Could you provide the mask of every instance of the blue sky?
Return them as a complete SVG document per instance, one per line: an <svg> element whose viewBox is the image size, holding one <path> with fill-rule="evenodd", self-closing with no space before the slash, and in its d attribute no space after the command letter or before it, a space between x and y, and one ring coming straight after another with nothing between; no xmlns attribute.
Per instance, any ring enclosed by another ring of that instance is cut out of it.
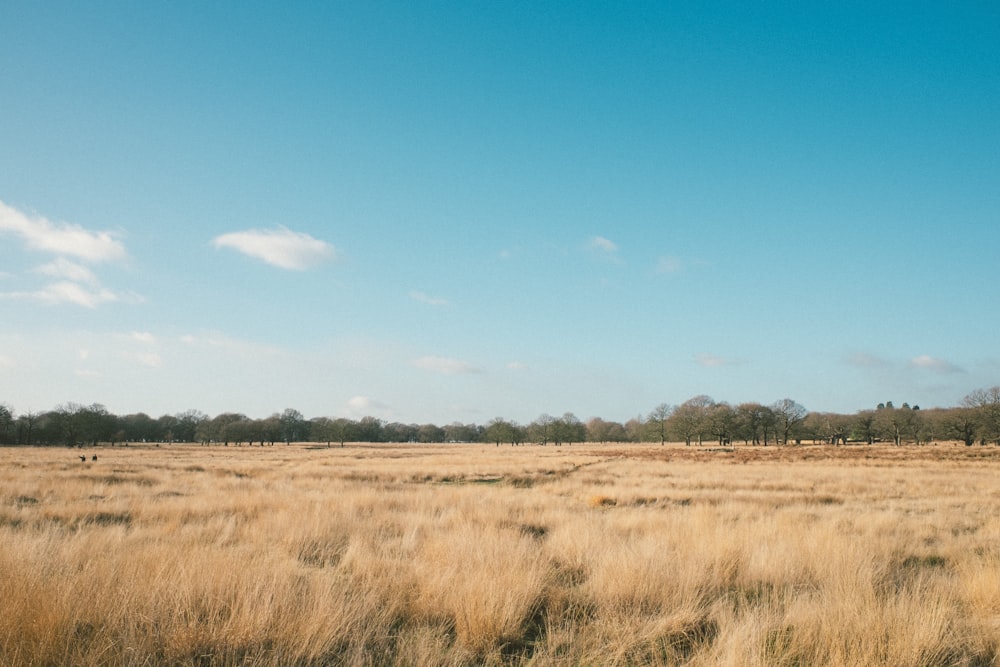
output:
<svg viewBox="0 0 1000 667"><path fill-rule="evenodd" d="M703 393L733 403L793 398L811 410L853 412L889 400L930 407L955 405L971 390L1000 383L999 314L993 288L1000 237L1000 6L995 3L545 3L359 3L19 2L3 2L0 26L0 400L20 412L46 410L64 402L103 403L114 413L239 412L261 417L291 407L311 416L373 416L400 422L485 422L497 415L527 423L543 413L626 419Z"/></svg>

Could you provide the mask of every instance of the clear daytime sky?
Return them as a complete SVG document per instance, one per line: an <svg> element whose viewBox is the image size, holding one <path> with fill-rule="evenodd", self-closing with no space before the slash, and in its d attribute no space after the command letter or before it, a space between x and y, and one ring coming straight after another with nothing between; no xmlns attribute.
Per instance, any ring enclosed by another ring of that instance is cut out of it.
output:
<svg viewBox="0 0 1000 667"><path fill-rule="evenodd" d="M70 2L0 1L0 400L19 413L48 410L64 403L102 403L113 413L235 412L258 418L293 407L308 417L366 416L410 423L486 422L496 416L527 423L544 413L621 421L701 394L732 403L794 399L812 411L855 412L888 400L928 407L957 405L971 390L1000 384L996 280L1000 232L1000 3L922 2Z"/></svg>

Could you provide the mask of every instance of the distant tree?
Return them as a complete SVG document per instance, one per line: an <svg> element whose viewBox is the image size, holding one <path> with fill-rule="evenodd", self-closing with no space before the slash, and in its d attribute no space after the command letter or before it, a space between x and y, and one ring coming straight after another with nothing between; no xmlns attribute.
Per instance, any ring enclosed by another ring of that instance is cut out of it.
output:
<svg viewBox="0 0 1000 667"><path fill-rule="evenodd" d="M900 446L904 439L912 439L919 444L920 438L920 431L923 423L921 413L906 407L895 408L888 405L881 410L876 412L874 427L876 431L882 438L891 440L895 446Z"/></svg>
<svg viewBox="0 0 1000 667"><path fill-rule="evenodd" d="M864 441L870 446L874 443L876 435L876 411L868 410L862 410L856 414L854 422L854 432L856 439Z"/></svg>
<svg viewBox="0 0 1000 667"><path fill-rule="evenodd" d="M993 442L1000 445L1000 386L995 386L988 389L977 389L963 399L963 406L970 408L975 412L978 424L978 434L983 442Z"/></svg>
<svg viewBox="0 0 1000 667"><path fill-rule="evenodd" d="M382 432L384 424L382 420L372 416L365 416L356 423L356 430L355 430L357 441L362 442L383 442Z"/></svg>
<svg viewBox="0 0 1000 667"><path fill-rule="evenodd" d="M292 442L300 442L308 439L308 423L300 411L289 408L283 411L280 416L279 421L281 425L281 436L286 445Z"/></svg>
<svg viewBox="0 0 1000 667"><path fill-rule="evenodd" d="M708 411L716 404L713 399L705 395L700 395L689 399L675 409L670 418L671 429L685 442L686 446L690 446L693 440L697 438L699 446L708 427Z"/></svg>
<svg viewBox="0 0 1000 667"><path fill-rule="evenodd" d="M763 441L764 446L768 445L768 438L774 427L775 419L773 411L768 407L755 402L741 404L736 408L735 421L735 433L748 444L759 445Z"/></svg>
<svg viewBox="0 0 1000 667"><path fill-rule="evenodd" d="M646 424L645 423L641 416L630 418L623 426L627 442L641 442L644 440Z"/></svg>
<svg viewBox="0 0 1000 667"><path fill-rule="evenodd" d="M199 425L203 422L208 419L207 415L196 410L191 409L175 415L175 423L173 428L175 439L180 442L196 442L195 434Z"/></svg>
<svg viewBox="0 0 1000 667"><path fill-rule="evenodd" d="M37 413L29 411L19 415L16 421L16 429L17 433L16 440L17 444L22 444L30 446L35 443L33 440L35 425L39 417Z"/></svg>
<svg viewBox="0 0 1000 667"><path fill-rule="evenodd" d="M335 429L333 425L333 420L327 417L317 417L310 420L311 423L309 431L313 442L325 442L329 448L335 438Z"/></svg>
<svg viewBox="0 0 1000 667"><path fill-rule="evenodd" d="M567 412L560 418L554 421L552 425L552 438L557 446L565 443L584 442L586 439L586 429L583 423L571 412Z"/></svg>
<svg viewBox="0 0 1000 667"><path fill-rule="evenodd" d="M707 420L709 431L717 440L720 446L722 446L730 443L732 433L736 423L736 412L727 402L720 402L710 407L707 413Z"/></svg>
<svg viewBox="0 0 1000 667"><path fill-rule="evenodd" d="M967 446L972 446L976 440L979 417L974 407L959 407L942 411L937 420L940 429L944 437L961 441Z"/></svg>
<svg viewBox="0 0 1000 667"><path fill-rule="evenodd" d="M482 437L484 441L493 442L498 448L501 444L509 442L512 446L521 443L523 439L523 431L516 424L501 417L496 417L489 422L483 432Z"/></svg>
<svg viewBox="0 0 1000 667"><path fill-rule="evenodd" d="M586 422L586 438L588 442L605 443L610 441L607 434L609 423L598 417L593 417Z"/></svg>
<svg viewBox="0 0 1000 667"><path fill-rule="evenodd" d="M330 436L333 440L338 441L341 447L344 447L345 442L357 440L359 431L357 423L347 418L338 418L333 420L330 424L331 431Z"/></svg>
<svg viewBox="0 0 1000 667"><path fill-rule="evenodd" d="M597 417L589 419L586 425L586 437L587 441L604 443L609 442L623 442L629 440L624 426L620 423L611 421L606 421Z"/></svg>
<svg viewBox="0 0 1000 667"><path fill-rule="evenodd" d="M37 413L32 429L33 444L47 445L60 444L69 444L64 435L64 431L63 422L65 417L65 413L58 409ZM28 440L32 440L29 436Z"/></svg>
<svg viewBox="0 0 1000 667"><path fill-rule="evenodd" d="M160 422L146 414L142 412L123 416L118 418L118 428L122 441L143 442L152 442L161 440Z"/></svg>
<svg viewBox="0 0 1000 667"><path fill-rule="evenodd" d="M649 414L647 418L647 424L654 435L659 441L661 445L664 445L667 439L669 419L673 413L674 408L666 403L661 403L654 408Z"/></svg>
<svg viewBox="0 0 1000 667"><path fill-rule="evenodd" d="M383 424L381 432L381 440L385 442L416 442L418 438L419 428L416 424L406 424L399 422L391 422Z"/></svg>
<svg viewBox="0 0 1000 667"><path fill-rule="evenodd" d="M262 448L267 443L273 445L275 440L281 437L280 415L275 414L265 419L255 419L249 418L231 426L238 435L236 439L247 442L250 447L257 441Z"/></svg>
<svg viewBox="0 0 1000 667"><path fill-rule="evenodd" d="M774 403L771 408L776 418L777 425L781 433L781 444L787 445L792 432L805 418L808 413L807 409L789 398L785 398Z"/></svg>
<svg viewBox="0 0 1000 667"><path fill-rule="evenodd" d="M13 429L15 421L13 412L11 408L5 404L0 404L0 444L10 444L13 438Z"/></svg>
<svg viewBox="0 0 1000 667"><path fill-rule="evenodd" d="M418 429L418 441L422 443L441 443L445 441L445 434L444 429L433 424L422 424Z"/></svg>
<svg viewBox="0 0 1000 667"><path fill-rule="evenodd" d="M75 447L81 443L81 427L79 415L83 410L83 406L77 403L64 403L52 411L52 419L64 442L71 447Z"/></svg>
<svg viewBox="0 0 1000 667"><path fill-rule="evenodd" d="M455 422L444 427L444 436L447 442L478 442L480 439L480 429L474 424L470 424L464 425L458 422Z"/></svg>
<svg viewBox="0 0 1000 667"><path fill-rule="evenodd" d="M528 437L535 442L546 446L553 437L553 425L556 420L551 415L543 413L527 427Z"/></svg>
<svg viewBox="0 0 1000 667"><path fill-rule="evenodd" d="M850 434L852 420L849 416L832 413L820 413L810 412L802 424L803 432L814 440L836 445L845 444Z"/></svg>
<svg viewBox="0 0 1000 667"><path fill-rule="evenodd" d="M156 435L151 440L167 442L173 442L180 439L175 435L175 430L178 426L178 420L177 416L169 414L164 414L157 419L157 424Z"/></svg>
<svg viewBox="0 0 1000 667"><path fill-rule="evenodd" d="M238 427L230 426L247 421L247 417L239 413L222 413L199 424L196 431L196 440L206 443L214 442L223 444L227 447L230 441L239 442L232 439L237 435L242 436Z"/></svg>
<svg viewBox="0 0 1000 667"><path fill-rule="evenodd" d="M896 419L901 440L912 440L917 445L921 444L925 425L925 421L920 410L911 408L905 402L902 407L896 412Z"/></svg>

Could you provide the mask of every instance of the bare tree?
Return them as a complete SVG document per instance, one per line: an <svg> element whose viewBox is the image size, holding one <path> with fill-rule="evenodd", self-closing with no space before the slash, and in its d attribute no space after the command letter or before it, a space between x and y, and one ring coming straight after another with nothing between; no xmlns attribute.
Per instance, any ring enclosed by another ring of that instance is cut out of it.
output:
<svg viewBox="0 0 1000 667"><path fill-rule="evenodd" d="M808 413L807 409L789 398L785 398L774 403L771 407L782 435L781 444L787 445L792 431L796 426L804 420Z"/></svg>
<svg viewBox="0 0 1000 667"><path fill-rule="evenodd" d="M667 438L668 426L668 420L674 411L673 407L665 403L661 403L652 410L647 418L647 423L651 430L659 440L661 445L664 445Z"/></svg>
<svg viewBox="0 0 1000 667"><path fill-rule="evenodd" d="M963 405L976 411L978 424L981 441L989 441L1000 445L1000 386L995 386L988 389L977 389L963 399Z"/></svg>
<svg viewBox="0 0 1000 667"><path fill-rule="evenodd" d="M730 443L732 434L736 421L736 413L732 407L728 403L722 402L714 405L708 411L707 418L710 432L717 439L720 446L726 445Z"/></svg>

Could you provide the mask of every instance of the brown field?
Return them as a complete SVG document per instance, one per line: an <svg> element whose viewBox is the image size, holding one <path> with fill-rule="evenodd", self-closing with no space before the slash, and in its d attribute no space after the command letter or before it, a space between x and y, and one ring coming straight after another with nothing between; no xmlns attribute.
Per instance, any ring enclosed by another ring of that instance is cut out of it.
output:
<svg viewBox="0 0 1000 667"><path fill-rule="evenodd" d="M797 665L878 666L1000 665L1000 448L874 446L707 449L649 445L496 448L480 445L226 448L175 445L88 450L8 448L0 450L0 665Z"/></svg>

